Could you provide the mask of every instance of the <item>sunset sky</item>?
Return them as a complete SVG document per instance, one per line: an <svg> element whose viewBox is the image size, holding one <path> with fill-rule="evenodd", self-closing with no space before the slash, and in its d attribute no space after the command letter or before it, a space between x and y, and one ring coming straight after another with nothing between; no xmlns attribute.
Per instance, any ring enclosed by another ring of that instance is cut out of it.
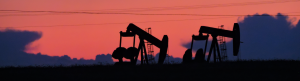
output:
<svg viewBox="0 0 300 81"><path fill-rule="evenodd" d="M243 20L243 16L202 16L180 15L141 15L119 14L91 14L69 13L63 13L21 12L8 12L0 11L0 25L1 29L10 27L15 29L22 30L37 31L42 33L42 37L28 46L26 52L35 54L39 53L46 54L50 56L60 56L67 55L73 58L95 59L96 54L111 54L119 45L119 31L126 31L126 27L131 23L132 23L143 29L151 27L153 36L161 40L164 34L169 36L169 54L175 57L182 57L187 48L183 47L182 43L190 42L193 34L198 34L200 26L204 26L217 27L223 24L226 30L232 30L233 24ZM300 14L300 0L0 0L0 10L12 10L35 11L61 11L84 12L115 13L129 13L152 14L192 14L215 15L246 15L261 14L268 13L266 14L276 15L277 13L281 13L285 15L295 15ZM132 46L132 38L123 38L122 46L127 48ZM296 18L296 21L292 23L294 24L298 23L300 16L288 16L292 18ZM280 3L271 3L257 4L265 1L282 2ZM158 53L159 49L155 47L154 54ZM136 38L136 48L140 40ZM180 8L177 6L183 6L186 8ZM249 3L250 5L240 5ZM229 37L227 41L232 40ZM231 6L225 6L227 5L233 5ZM210 7L212 6L218 6L216 7ZM257 2L255 3L250 3L251 2Z"/></svg>

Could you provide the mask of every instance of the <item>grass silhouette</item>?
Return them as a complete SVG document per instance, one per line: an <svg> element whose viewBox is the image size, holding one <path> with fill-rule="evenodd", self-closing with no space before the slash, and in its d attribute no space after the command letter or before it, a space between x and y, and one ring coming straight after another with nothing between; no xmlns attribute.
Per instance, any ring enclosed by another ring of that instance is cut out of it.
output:
<svg viewBox="0 0 300 81"><path fill-rule="evenodd" d="M291 80L296 81L300 80L300 61L296 60L283 60L277 59L275 60L248 60L228 61L213 63L187 64L183 64L173 63L161 65L154 64L148 65L124 66L105 65L101 64L83 65L74 64L76 65L66 66L61 65L59 66L36 66L16 67L10 66L0 68L0 73L5 74L1 77L7 78L7 80L17 79L22 78L26 78L30 80L92 80L143 80L147 81L154 80L212 80L241 80L245 81L256 80L290 81ZM18 78L9 78L8 76L20 77Z"/></svg>

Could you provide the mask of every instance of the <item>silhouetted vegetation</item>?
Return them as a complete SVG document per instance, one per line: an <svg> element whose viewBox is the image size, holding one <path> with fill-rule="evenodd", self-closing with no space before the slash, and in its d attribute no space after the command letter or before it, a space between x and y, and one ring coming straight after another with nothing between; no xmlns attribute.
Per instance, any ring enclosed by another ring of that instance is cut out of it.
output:
<svg viewBox="0 0 300 81"><path fill-rule="evenodd" d="M183 64L176 62L177 63L173 62L168 62L170 63L165 62L165 64L160 66L173 66L184 65L182 66L187 65L201 65L205 64L209 65L226 64L228 65L233 64L250 64L248 63L255 64L266 64L264 63L268 64L271 63L269 64L280 63L299 63L297 66L300 66L300 62L300 60L287 60L281 59L269 60L265 60L256 59L252 60L231 60L222 62L212 63L214 62L207 63L191 64ZM55 66L45 65L41 65L31 66L33 65L27 66L20 66L14 67L16 66L10 66L0 67L0 69L24 69L28 68L32 69L41 68L75 68L82 67L86 68L91 67L117 67L113 65L115 64L103 64L99 62L99 64L88 64L90 65L82 64L76 64L68 66L65 66L61 64L62 65ZM142 65L138 64L135 66L139 67L137 66L156 66L159 64L151 64L147 65L147 64Z"/></svg>
<svg viewBox="0 0 300 81"><path fill-rule="evenodd" d="M90 65L55 66L39 66L17 67L4 67L0 68L0 72L5 75L1 76L12 76L22 78L26 78L32 80L36 79L38 80L43 78L48 80L77 80L81 79L84 80L88 79L101 80L125 80L146 79L146 81L153 80L195 80L193 79L202 80L235 80L233 79L240 80L277 80L281 81L294 80L299 80L300 72L300 61L294 60L282 60L279 59L275 60L250 60L228 61L220 63L212 63L190 64L168 64L160 65L156 64L150 65L123 66L105 65L96 64ZM19 79L15 78L3 77L10 79Z"/></svg>

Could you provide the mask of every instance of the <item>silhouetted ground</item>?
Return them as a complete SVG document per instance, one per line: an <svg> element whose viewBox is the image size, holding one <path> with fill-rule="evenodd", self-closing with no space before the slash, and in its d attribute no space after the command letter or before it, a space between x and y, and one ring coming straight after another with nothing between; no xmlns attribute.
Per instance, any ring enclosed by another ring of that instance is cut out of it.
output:
<svg viewBox="0 0 300 81"><path fill-rule="evenodd" d="M255 80L282 81L300 81L300 61L274 60L270 61L243 61L233 62L213 63L191 64L187 65L179 64L153 65L133 66L109 66L95 65L85 66L59 67L50 67L52 66L44 67L14 67L0 68L0 71L2 79L9 80L15 79L18 80L22 79L27 80L89 80L97 80L104 81L111 80L134 81L138 80L145 81L169 81L174 80L179 81L202 80L228 80L251 81Z"/></svg>

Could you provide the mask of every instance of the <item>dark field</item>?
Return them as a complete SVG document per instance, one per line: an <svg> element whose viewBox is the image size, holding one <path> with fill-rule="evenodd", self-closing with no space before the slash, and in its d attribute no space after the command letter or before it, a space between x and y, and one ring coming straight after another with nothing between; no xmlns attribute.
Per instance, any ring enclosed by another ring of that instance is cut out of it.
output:
<svg viewBox="0 0 300 81"><path fill-rule="evenodd" d="M300 81L300 61L286 60L272 60L270 61L243 61L231 62L213 63L191 64L187 65L181 64L175 64L155 65L119 66L87 65L76 66L68 67L50 67L52 66L44 67L12 67L0 68L1 78L7 80L43 80L86 80L95 80L106 81L111 80L134 81L138 80L143 81L169 81L174 80L178 81L205 80L223 80L230 81L228 80L251 81L255 80L282 81Z"/></svg>

